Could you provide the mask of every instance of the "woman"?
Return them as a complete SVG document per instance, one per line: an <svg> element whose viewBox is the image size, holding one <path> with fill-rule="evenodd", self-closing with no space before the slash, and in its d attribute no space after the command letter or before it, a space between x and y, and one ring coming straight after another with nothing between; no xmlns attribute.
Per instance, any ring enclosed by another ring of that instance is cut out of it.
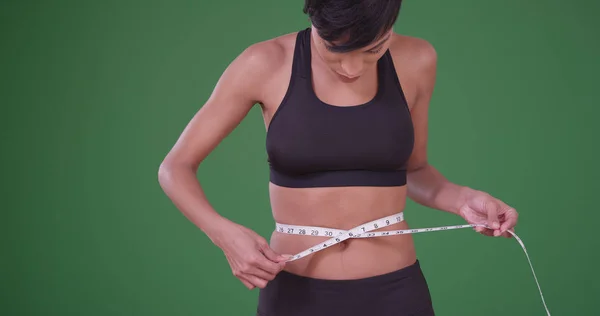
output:
<svg viewBox="0 0 600 316"><path fill-rule="evenodd" d="M394 33L392 29L401 5L401 0L306 0L304 9L311 21L311 28L251 45L232 62L222 75L211 96L191 121L161 165L159 175L161 186L178 208L224 252L235 276L249 289L260 288L257 316L325 315L434 315L430 294L416 255L411 234L401 234L379 238L350 238L324 246L311 254L309 248L335 237L323 227L344 231L387 216L399 219L388 223L386 230L408 229L401 215L407 197L425 206L459 215L469 223L486 225L491 228L476 227L481 234L507 237L517 222L517 211L487 193L448 182L427 160L427 142L428 108L435 81L436 53L430 44L423 40ZM219 215L208 202L196 177L196 170L205 157L231 132L257 102L261 107L267 131L266 143L270 166L269 186L273 217L281 229L274 231L269 243L256 233ZM316 232L292 232L292 228L301 226ZM305 249L309 255L288 260Z"/></svg>

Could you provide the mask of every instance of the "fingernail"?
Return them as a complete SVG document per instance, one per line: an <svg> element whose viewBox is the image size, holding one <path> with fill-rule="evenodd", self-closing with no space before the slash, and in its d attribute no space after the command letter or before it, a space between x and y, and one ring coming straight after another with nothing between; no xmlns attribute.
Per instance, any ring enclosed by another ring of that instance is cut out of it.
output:
<svg viewBox="0 0 600 316"><path fill-rule="evenodd" d="M499 227L499 223L497 222L493 222L493 224L492 224L494 229L498 229Z"/></svg>

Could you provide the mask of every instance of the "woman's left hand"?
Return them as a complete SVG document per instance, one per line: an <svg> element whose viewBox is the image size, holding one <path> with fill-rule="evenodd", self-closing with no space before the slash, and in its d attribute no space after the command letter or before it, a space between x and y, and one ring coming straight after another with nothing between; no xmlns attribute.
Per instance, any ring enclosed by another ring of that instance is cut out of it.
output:
<svg viewBox="0 0 600 316"><path fill-rule="evenodd" d="M471 189L467 189L461 200L458 210L458 214L462 217L470 224L482 224L491 227L492 229L481 227L475 227L476 231L488 236L501 236L509 238L512 235L506 231L510 230L514 232L514 228L517 223L518 215L517 211L500 200L493 197L489 194L481 191Z"/></svg>

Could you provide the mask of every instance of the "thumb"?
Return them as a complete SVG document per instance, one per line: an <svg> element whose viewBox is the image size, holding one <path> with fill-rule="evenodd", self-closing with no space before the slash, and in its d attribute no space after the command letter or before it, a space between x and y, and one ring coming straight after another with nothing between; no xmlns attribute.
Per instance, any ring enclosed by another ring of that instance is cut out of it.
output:
<svg viewBox="0 0 600 316"><path fill-rule="evenodd" d="M263 243L265 244L261 244L261 252L270 260L274 262L281 262L289 260L292 256L293 255L281 255L277 253L273 250L270 247L267 243Z"/></svg>
<svg viewBox="0 0 600 316"><path fill-rule="evenodd" d="M487 214L488 220L488 224L491 228L496 230L500 228L498 216L498 211L497 204L492 201L488 201L484 204L484 208Z"/></svg>

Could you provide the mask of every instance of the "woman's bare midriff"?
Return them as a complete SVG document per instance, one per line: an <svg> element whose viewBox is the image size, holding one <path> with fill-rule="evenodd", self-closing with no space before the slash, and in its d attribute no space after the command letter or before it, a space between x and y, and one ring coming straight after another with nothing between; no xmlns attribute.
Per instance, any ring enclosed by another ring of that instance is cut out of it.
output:
<svg viewBox="0 0 600 316"><path fill-rule="evenodd" d="M406 187L343 187L321 188L291 188L281 187L270 183L269 187L273 214L275 221L285 224L327 227L341 229L350 229L364 223L403 211L406 201ZM388 273L415 263L416 257L412 236L406 234L393 236L351 239L298 260L286 264L285 270L291 273L314 278L327 279L358 279ZM273 250L281 254L296 254L327 239L323 237L291 235L275 232L271 236L270 244ZM406 220L379 230L408 229Z"/></svg>

